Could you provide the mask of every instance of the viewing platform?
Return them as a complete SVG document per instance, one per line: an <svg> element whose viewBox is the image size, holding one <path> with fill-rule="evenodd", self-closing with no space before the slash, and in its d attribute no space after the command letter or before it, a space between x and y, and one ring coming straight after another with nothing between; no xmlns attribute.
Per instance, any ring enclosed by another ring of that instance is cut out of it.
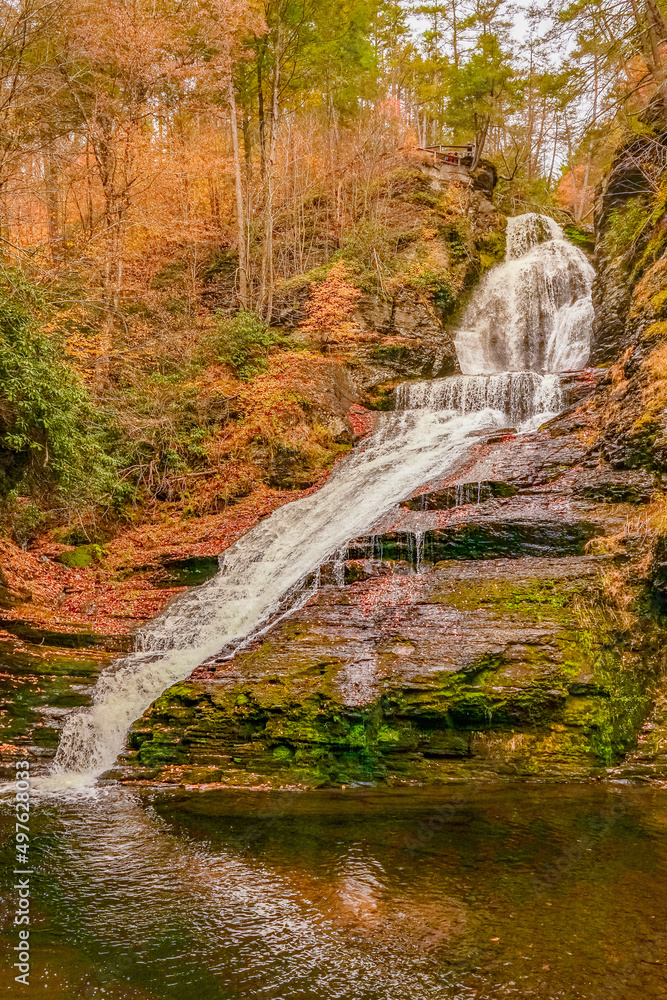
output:
<svg viewBox="0 0 667 1000"><path fill-rule="evenodd" d="M419 147L420 150L433 155L433 165L449 165L459 167L472 168L475 156L475 148L473 143L463 145L436 145Z"/></svg>

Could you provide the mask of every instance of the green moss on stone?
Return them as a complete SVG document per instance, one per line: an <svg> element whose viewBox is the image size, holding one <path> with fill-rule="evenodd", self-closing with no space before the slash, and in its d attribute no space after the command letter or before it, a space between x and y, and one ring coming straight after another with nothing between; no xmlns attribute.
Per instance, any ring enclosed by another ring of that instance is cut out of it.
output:
<svg viewBox="0 0 667 1000"><path fill-rule="evenodd" d="M58 561L71 568L86 568L93 563L100 563L109 553L98 544L94 544L81 545L72 550L68 550L61 553L58 557Z"/></svg>
<svg viewBox="0 0 667 1000"><path fill-rule="evenodd" d="M224 678L221 684L183 682L163 694L129 736L130 752L144 768L183 763L195 773L215 766L220 780L235 784L302 784L310 787L359 781L432 780L440 773L464 775L467 768L522 774L582 774L613 764L635 743L656 680L625 647L597 584L576 579L436 577L423 601L447 605L453 614L475 612L497 621L501 650L468 659L463 648L460 665L436 672L391 675L398 650L418 655L418 641L394 632L376 646L383 690L371 704L352 706L342 703L339 673L348 660L331 658L331 637L312 624L299 621L280 624L258 647L244 652L239 667L254 680L235 684ZM512 642L517 623L547 637Z"/></svg>

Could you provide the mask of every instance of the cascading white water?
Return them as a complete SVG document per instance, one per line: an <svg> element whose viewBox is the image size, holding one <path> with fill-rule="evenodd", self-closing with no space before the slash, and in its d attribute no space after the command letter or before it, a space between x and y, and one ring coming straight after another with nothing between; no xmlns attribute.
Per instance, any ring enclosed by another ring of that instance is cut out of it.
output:
<svg viewBox="0 0 667 1000"><path fill-rule="evenodd" d="M195 667L224 648L231 648L298 603L301 583L350 539L362 534L417 486L446 471L468 449L471 432L503 424L503 414L488 409L461 417L446 411L416 410L383 414L378 431L337 467L321 491L282 507L227 550L220 573L209 582L177 599L139 635L137 650L107 669L99 678L92 707L67 718L55 761L56 783L71 784L72 773L90 779L111 766L121 749L129 726L168 687L189 675Z"/></svg>
<svg viewBox="0 0 667 1000"><path fill-rule="evenodd" d="M594 273L583 252L566 240L560 227L551 219L533 213L508 219L506 260L485 276L464 313L455 343L461 370L466 374L489 374L514 371L559 372L582 369L588 360L593 312L591 290Z"/></svg>
<svg viewBox="0 0 667 1000"><path fill-rule="evenodd" d="M541 423L561 410L563 403L560 380L557 374L542 375L532 372L505 372L492 375L465 375L412 383L405 383L397 389L397 409L413 409L453 410L462 414L477 412L489 408L505 413L511 426L524 430L528 430L535 417Z"/></svg>
<svg viewBox="0 0 667 1000"><path fill-rule="evenodd" d="M109 768L122 748L128 727L168 687L189 675L194 668L223 649L230 652L308 597L307 578L351 539L368 531L395 504L432 478L443 475L468 449L473 434L483 428L505 427L510 423L524 430L550 417L562 407L558 376L539 374L581 368L587 359L591 317L590 292L592 270L581 252L565 241L558 225L542 216L529 215L508 220L508 260L488 274L473 297L455 342L464 376L407 385L398 390L398 411L380 415L377 432L337 467L321 491L284 506L248 533L226 552L218 576L179 598L140 634L135 651L103 672L98 681L92 707L67 718L50 783L55 788L85 783Z"/></svg>

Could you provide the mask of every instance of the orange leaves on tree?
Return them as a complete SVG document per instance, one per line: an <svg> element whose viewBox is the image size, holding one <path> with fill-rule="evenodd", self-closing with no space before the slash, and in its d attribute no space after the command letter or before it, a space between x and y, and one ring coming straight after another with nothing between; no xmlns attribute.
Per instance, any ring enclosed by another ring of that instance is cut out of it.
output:
<svg viewBox="0 0 667 1000"><path fill-rule="evenodd" d="M301 330L323 343L337 342L359 336L360 332L358 326L353 320L354 309L361 295L361 291L349 282L347 265L342 261L338 261L331 268L325 280L312 288L310 298L304 306L309 317L301 325Z"/></svg>
<svg viewBox="0 0 667 1000"><path fill-rule="evenodd" d="M572 213L579 220L590 214L593 205L595 186L599 178L599 167L592 171L590 166L582 162L565 172L558 186L556 193L556 200L564 208Z"/></svg>

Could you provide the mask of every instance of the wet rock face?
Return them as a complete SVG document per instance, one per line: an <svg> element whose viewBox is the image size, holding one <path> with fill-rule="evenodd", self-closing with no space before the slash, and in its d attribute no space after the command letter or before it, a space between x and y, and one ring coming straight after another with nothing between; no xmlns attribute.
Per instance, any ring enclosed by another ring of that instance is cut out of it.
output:
<svg viewBox="0 0 667 1000"><path fill-rule="evenodd" d="M395 514L389 515L371 536L353 541L348 550L352 558L375 557L394 560L409 560L432 564L451 559L459 560L584 555L588 541L604 534L610 519L600 517L590 504L582 500L540 494L512 496L513 484L493 484L497 491L501 485L508 493L483 499L481 480L475 500L475 483L465 484L458 495L459 504L440 510L428 509L431 496L439 499L450 491L443 487L423 494L407 503L423 503L425 509L404 506Z"/></svg>
<svg viewBox="0 0 667 1000"><path fill-rule="evenodd" d="M497 169L492 162L482 159L472 175L475 189L483 193L489 199L491 199L498 179Z"/></svg>
<svg viewBox="0 0 667 1000"><path fill-rule="evenodd" d="M242 786L263 783L316 785L356 781L437 781L505 774L568 778L604 773L604 767L618 762L636 734L647 708L646 671L636 673L622 696L633 703L624 727L617 726L617 686L623 683L622 652L606 649L609 634L603 626L583 639L578 603L599 585L597 560L589 558L582 566L581 560L500 560L489 563L448 563L425 576L384 574L341 588L325 587L311 605L274 630L268 638L229 663L214 664L161 698L130 736L130 759L145 776L170 777L165 766L186 769L175 774L183 780L213 780Z"/></svg>
<svg viewBox="0 0 667 1000"><path fill-rule="evenodd" d="M601 431L599 444L604 458L618 468L649 468L657 471L667 469L667 386L664 354L667 338L667 222L660 196L646 178L664 175L665 135L656 135L646 138L637 138L620 150L596 202L596 259L598 272L594 288L595 320L592 362L608 366L605 383L600 385L595 405Z"/></svg>
<svg viewBox="0 0 667 1000"><path fill-rule="evenodd" d="M188 681L167 691L132 729L127 755L116 773L122 777L237 785L312 786L353 782L432 782L514 775L567 779L621 772L638 748L665 659L654 624L634 638L624 632L606 586L617 557L604 548L604 539L621 533L636 504L652 496L650 476L615 471L591 454L581 436L561 417L550 430L482 442L445 481L433 482L388 515L371 536L352 542L346 561L323 568L321 588L315 598L237 656L204 664ZM494 484L486 498L473 496L475 483Z"/></svg>
<svg viewBox="0 0 667 1000"><path fill-rule="evenodd" d="M609 246L605 238L609 231L612 213L622 211L632 199L647 201L649 192L647 179L639 164L649 154L649 145L640 139L635 139L625 148L620 150L613 166L596 195L595 211L596 259L596 279L593 286L593 298L595 313L592 344L591 363L595 365L609 364L622 354L627 340L626 327L632 297L631 268L627 259Z"/></svg>
<svg viewBox="0 0 667 1000"><path fill-rule="evenodd" d="M651 588L653 596L662 612L667 612L667 539L663 537L659 539L654 552L650 572Z"/></svg>
<svg viewBox="0 0 667 1000"><path fill-rule="evenodd" d="M593 342L591 354L591 363L595 365L609 364L618 357L619 347L624 341L625 325L631 297L625 269L619 261L605 258L600 251L596 257L598 278L594 281L592 294L595 313L595 319L593 327Z"/></svg>
<svg viewBox="0 0 667 1000"><path fill-rule="evenodd" d="M596 696L596 684L587 658L577 651L573 624L565 611L580 587L579 568L555 561L475 566L456 563L438 569L425 581L412 575L373 577L344 589L325 588L311 605L230 664L212 665L211 675L173 689L152 708L149 729L136 726L131 742L142 765L186 762L190 768L217 767L216 779L228 780L230 768L236 783L270 780L315 784L396 777L426 779L508 767L509 743L521 744L525 767L532 768L545 754L544 743L560 745L557 756L545 767L561 775L596 762L592 749L584 747L578 727L555 737L549 724L565 712L580 714L580 700ZM498 745L495 755L488 750L491 734Z"/></svg>
<svg viewBox="0 0 667 1000"><path fill-rule="evenodd" d="M393 379L443 377L459 371L452 335L446 328L434 304L407 290L400 290L391 300L365 294L358 302L355 318L364 332L379 332L383 337L392 338L392 342L375 344L358 350L358 358L369 369L364 379L371 384L374 380L385 381ZM394 338L401 338L397 343Z"/></svg>

